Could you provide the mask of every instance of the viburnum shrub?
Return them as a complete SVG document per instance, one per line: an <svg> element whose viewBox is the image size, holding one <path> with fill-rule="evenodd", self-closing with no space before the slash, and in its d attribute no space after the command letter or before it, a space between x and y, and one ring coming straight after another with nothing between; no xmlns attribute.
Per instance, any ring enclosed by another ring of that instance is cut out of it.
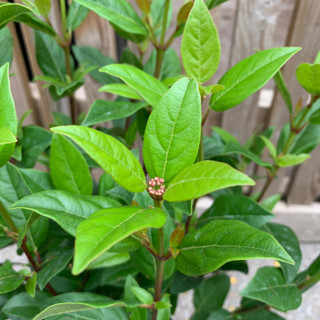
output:
<svg viewBox="0 0 320 320"><path fill-rule="evenodd" d="M26 266L7 261L0 266L0 319L151 319L166 320L174 314L179 294L194 288L194 320L251 319L284 319L271 309L286 312L300 307L303 293L320 279L319 256L305 271L299 271L302 255L297 238L289 227L270 222L274 216L271 212L281 195L263 197L280 168L297 165L307 160L320 139L320 84L320 54L313 64L303 63L297 69L297 79L311 97L305 105L300 101L294 106L279 69L301 48L287 47L270 49L258 52L235 65L213 85L205 85L217 69L220 58L220 44L217 30L208 11L223 1L185 1L177 16L175 31L167 37L166 31L171 22L172 0L136 0L141 12L137 13L126 0L74 0L66 13L65 1L61 1L63 38L58 37L49 20L50 0L24 0L24 4L0 3L1 37L9 37L5 24L10 21L25 23L35 29L37 59L54 99L69 96L72 103L74 90L81 85L86 72L104 85L100 90L119 96L115 101L96 100L86 115L77 117L74 109L71 118L55 112L55 121L50 130L35 126L23 126L24 116L18 123L9 83L9 63L1 65L0 73L0 248L16 243L18 253L24 252L29 262ZM211 136L204 136L202 128L210 112L227 110L236 106L267 83L272 77L288 108L290 120L282 129L276 146L270 140L274 127L253 134L243 146L231 133L215 127ZM72 33L86 17L90 9L110 22L118 34L137 45L140 58L127 48L118 65L95 49L70 45ZM279 266L260 268L241 293L241 305L232 312L222 308L230 287L229 270L248 273L248 259L276 259ZM253 186L255 181L243 172L251 162L266 169L265 185L260 192L247 196L242 191L242 186ZM214 199L213 205L201 215L197 214L197 200L206 194ZM182 75L179 59L170 46L174 39L182 34L181 55L186 75ZM137 135L144 141L142 150L135 148ZM272 160L260 158L266 146ZM46 166L47 172L34 169L36 162ZM81 66L76 71L70 49ZM202 110L202 101L210 99L208 110ZM105 128L100 124L112 120L113 128ZM149 57L145 57L151 44L154 48ZM97 167L104 170L97 179Z"/></svg>

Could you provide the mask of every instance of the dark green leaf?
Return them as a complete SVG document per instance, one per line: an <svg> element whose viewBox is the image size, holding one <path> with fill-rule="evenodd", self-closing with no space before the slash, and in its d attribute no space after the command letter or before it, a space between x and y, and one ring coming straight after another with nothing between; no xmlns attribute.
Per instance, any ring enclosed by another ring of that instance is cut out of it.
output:
<svg viewBox="0 0 320 320"><path fill-rule="evenodd" d="M10 31L8 27L6 27L0 30L0 66L2 66L7 62L11 64L13 56L13 39Z"/></svg>
<svg viewBox="0 0 320 320"><path fill-rule="evenodd" d="M290 114L292 114L293 107L292 106L292 101L290 93L284 81L281 71L278 71L274 76L273 78L277 87L278 90L282 97L282 98L286 105Z"/></svg>
<svg viewBox="0 0 320 320"><path fill-rule="evenodd" d="M0 294L3 294L8 292L13 291L19 287L23 282L25 278L26 277L13 270L10 263L8 262L7 262L3 264L5 265L0 266Z"/></svg>
<svg viewBox="0 0 320 320"><path fill-rule="evenodd" d="M67 24L67 26L68 30L73 31L77 29L82 23L86 18L89 12L89 10L75 1L72 1L68 9Z"/></svg>
<svg viewBox="0 0 320 320"><path fill-rule="evenodd" d="M258 259L275 259L293 264L293 260L273 237L268 234L239 221L216 220L211 222L199 229L186 235L179 247L180 252L176 260L177 269L182 272L188 275L198 275L207 273L215 270L227 262L235 260Z"/></svg>
<svg viewBox="0 0 320 320"><path fill-rule="evenodd" d="M287 284L281 272L281 270L273 267L265 267L259 269L256 274L246 287L246 288L241 291L239 295L261 301L281 311L285 312L289 310L293 310L298 308L302 301L301 293L295 283Z"/></svg>

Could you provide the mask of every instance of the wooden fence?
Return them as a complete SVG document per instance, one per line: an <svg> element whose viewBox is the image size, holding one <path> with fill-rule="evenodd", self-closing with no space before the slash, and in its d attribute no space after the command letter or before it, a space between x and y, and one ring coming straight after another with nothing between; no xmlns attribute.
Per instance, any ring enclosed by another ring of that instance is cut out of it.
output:
<svg viewBox="0 0 320 320"><path fill-rule="evenodd" d="M301 46L302 50L284 67L283 74L295 104L301 97L305 103L307 96L300 87L295 77L295 68L302 62L312 62L320 48L320 0L230 0L211 12L219 31L222 49L221 65L213 79L214 84L226 70L239 61L254 53L254 49L260 50L280 46ZM243 143L256 128L274 125L280 128L289 118L280 96L274 88L274 84L270 82L265 88L233 109L222 113L211 113L208 127L205 130L209 132L211 125L218 125L234 134ZM55 110L68 111L68 102L63 99L57 103L53 103L47 91L42 89L42 82L30 83L28 79L28 72L23 53L23 47L21 43L21 35L18 39L16 28L12 24L10 28L14 37L14 60L10 71L16 75L11 77L13 93L19 116L28 109L34 109L33 115L28 117L29 123L34 123L48 127L52 121L51 111ZM282 169L279 173L278 179L274 180L268 194L281 192L290 203L304 204L317 200L320 195L320 148L313 150L312 157L306 163L293 170ZM117 59L116 37L109 23L91 12L83 24L74 34L75 44L95 47L106 55ZM76 96L83 111L87 111L94 100L98 98L106 98L106 94L96 92L99 85L87 76L84 88L78 92ZM33 41L33 33L28 27L21 25L21 34L33 77L41 74L36 62ZM55 27L59 30L60 20L58 4L58 0L52 0L52 7L51 17ZM174 0L174 17L184 0ZM173 42L173 46L179 53L181 37ZM262 182L258 182L256 190L260 190ZM276 139L279 132L277 129L274 139ZM255 170L260 174L260 170Z"/></svg>

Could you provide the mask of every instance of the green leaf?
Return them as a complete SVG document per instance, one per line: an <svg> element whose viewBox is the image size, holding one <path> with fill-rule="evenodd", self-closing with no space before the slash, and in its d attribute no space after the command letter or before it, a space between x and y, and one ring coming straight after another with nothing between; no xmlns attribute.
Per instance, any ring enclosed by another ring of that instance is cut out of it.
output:
<svg viewBox="0 0 320 320"><path fill-rule="evenodd" d="M143 67L141 62L133 51L131 51L127 46L123 51L120 57L119 63L121 64L125 64L134 66L138 68L138 69L142 69Z"/></svg>
<svg viewBox="0 0 320 320"><path fill-rule="evenodd" d="M292 282L296 275L299 270L301 263L302 259L302 255L298 239L294 232L288 227L284 225L273 223L269 223L262 229L275 237L292 258L296 264L290 265L286 263L280 262L281 268L286 279L288 283Z"/></svg>
<svg viewBox="0 0 320 320"><path fill-rule="evenodd" d="M0 146L3 145L10 144L14 143L13 144L17 142L17 140L15 136L13 134L8 128L4 127L0 127Z"/></svg>
<svg viewBox="0 0 320 320"><path fill-rule="evenodd" d="M188 76L193 77L201 83L202 83L210 79L217 69L219 64L220 56L220 43L218 33L216 27L206 6L203 0L196 0L186 22L181 47L181 54L184 67Z"/></svg>
<svg viewBox="0 0 320 320"><path fill-rule="evenodd" d="M108 20L113 25L126 33L143 36L147 36L148 32L143 22L135 12L132 6L127 1L123 0L75 0L75 1L93 11L99 15L103 18Z"/></svg>
<svg viewBox="0 0 320 320"><path fill-rule="evenodd" d="M50 155L50 170L52 179L56 189L78 194L84 194L91 195L93 186L91 174L87 162L81 153L74 145L61 135L55 134L53 136Z"/></svg>
<svg viewBox="0 0 320 320"><path fill-rule="evenodd" d="M87 154L101 166L101 168L111 175L115 181L126 189L131 192L142 192L146 189L146 184L143 170L139 162L129 150L120 142L114 138L101 132L90 128L78 126L62 126L51 128L52 131L66 136L70 138L86 151Z"/></svg>
<svg viewBox="0 0 320 320"><path fill-rule="evenodd" d="M193 232L186 235L179 247L180 253L176 260L176 265L178 270L188 275L198 275L208 273L214 271L227 262L235 260L260 259L275 259L293 264L293 260L280 245L275 238L268 234L239 221L215 220L207 224L203 227Z"/></svg>
<svg viewBox="0 0 320 320"><path fill-rule="evenodd" d="M21 275L12 269L11 264L7 262L4 265L0 266L0 294L2 294L13 291L19 287L23 282L25 278L25 276Z"/></svg>
<svg viewBox="0 0 320 320"><path fill-rule="evenodd" d="M95 260L89 265L88 270L105 268L108 267L113 267L124 263L129 261L130 260L130 256L128 252L105 252L105 253ZM130 239L125 239L120 243L122 246L122 242L123 242ZM115 248L111 249L115 251Z"/></svg>
<svg viewBox="0 0 320 320"><path fill-rule="evenodd" d="M48 17L49 14L51 9L51 0L35 0L35 4L41 15L45 17Z"/></svg>
<svg viewBox="0 0 320 320"><path fill-rule="evenodd" d="M194 294L194 303L196 310L191 319L194 320L206 320L213 311L220 309L223 305L226 297L230 288L230 281L228 276L224 274L219 274L221 275L216 275L210 278L204 279L196 288Z"/></svg>
<svg viewBox="0 0 320 320"><path fill-rule="evenodd" d="M229 0L207 0L206 3L206 4L209 10L210 9L211 9L218 6L223 3Z"/></svg>
<svg viewBox="0 0 320 320"><path fill-rule="evenodd" d="M249 310L244 310L238 313L241 318L241 320L255 320L259 319L268 320L285 320L284 318L279 316L279 315L268 310L262 307L260 309L259 306L257 308L252 310L248 309ZM217 320L213 318L214 319L209 318L208 320ZM231 319L227 317L226 320L229 319L227 320Z"/></svg>
<svg viewBox="0 0 320 320"><path fill-rule="evenodd" d="M11 21L22 23L24 23L34 29L39 30L52 36L57 36L53 28L41 20L35 17L33 14L35 11L23 5L14 3L0 3L0 15L2 18L0 24L0 29L2 29L5 25Z"/></svg>
<svg viewBox="0 0 320 320"><path fill-rule="evenodd" d="M41 267L41 269L38 274L38 280L39 290L43 290L49 281L66 268L67 265L70 261L73 255L73 249L69 248L62 247L60 248L55 248L49 251L46 255L45 263Z"/></svg>
<svg viewBox="0 0 320 320"><path fill-rule="evenodd" d="M290 93L284 81L281 71L278 71L274 76L273 78L278 90L282 97L287 107L290 114L292 114L293 107L292 105L292 101Z"/></svg>
<svg viewBox="0 0 320 320"><path fill-rule="evenodd" d="M266 137L261 135L260 137L263 141L268 149L273 159L276 159L277 155L277 152L275 147L272 143L271 140Z"/></svg>
<svg viewBox="0 0 320 320"><path fill-rule="evenodd" d="M268 197L261 202L260 205L268 211L272 211L281 198L282 196L281 194L277 194Z"/></svg>
<svg viewBox="0 0 320 320"><path fill-rule="evenodd" d="M0 66L4 66L3 65L8 62L11 64L13 57L13 38L11 33L8 27L4 27L4 28L0 30Z"/></svg>
<svg viewBox="0 0 320 320"><path fill-rule="evenodd" d="M14 102L12 96L10 89L9 70L9 63L7 63L0 68L0 128L8 128L15 137L17 134L17 119ZM15 147L15 142L3 145L0 145L0 167L4 166L8 162L12 155ZM1 10L2 5L0 9ZM7 130L3 129L1 130Z"/></svg>
<svg viewBox="0 0 320 320"><path fill-rule="evenodd" d="M116 84L109 84L105 85L98 90L100 92L106 92L131 99L138 100L142 99L141 98L136 92L136 91L132 89L132 88L125 84L118 83Z"/></svg>
<svg viewBox="0 0 320 320"><path fill-rule="evenodd" d="M138 6L143 13L148 14L150 11L151 5L150 7L152 0L136 0L136 2Z"/></svg>
<svg viewBox="0 0 320 320"><path fill-rule="evenodd" d="M139 110L148 106L145 102L114 101L96 100L91 107L86 117L82 123L83 126L90 126L99 123L112 120L125 118L131 116Z"/></svg>
<svg viewBox="0 0 320 320"><path fill-rule="evenodd" d="M310 158L310 154L308 154L302 153L297 155L295 154L287 154L280 157L276 159L276 162L277 166L282 167L287 167L294 166L300 164L304 162L308 159Z"/></svg>
<svg viewBox="0 0 320 320"><path fill-rule="evenodd" d="M210 106L213 110L220 111L224 111L236 106L267 83L292 56L300 50L300 48L292 47L286 47L282 48L275 48L261 51L245 59L238 63L225 73L218 83L224 85L225 89L223 91L213 94L210 100Z"/></svg>
<svg viewBox="0 0 320 320"><path fill-rule="evenodd" d="M221 128L217 127L212 127L213 131L217 132L222 139L226 144L233 142L235 144L241 145L237 138L233 136L233 135Z"/></svg>
<svg viewBox="0 0 320 320"><path fill-rule="evenodd" d="M25 197L13 205L12 208L21 208L34 211L41 215L49 218L55 221L66 231L72 235L75 236L77 225L87 218L93 213L104 208L119 206L120 205L117 201L103 197L97 196L90 196L73 194L62 191L54 190L40 192L26 197Z"/></svg>
<svg viewBox="0 0 320 320"><path fill-rule="evenodd" d="M28 169L20 168L18 169L23 178L25 182L25 183L31 191L33 193L41 192L42 191L55 189L53 184L49 173L38 170L32 169Z"/></svg>
<svg viewBox="0 0 320 320"><path fill-rule="evenodd" d="M284 312L296 309L301 305L302 299L300 291L294 283L290 284L286 283L280 269L272 267L265 267L259 269L256 274L246 287L240 293L241 296L251 298L266 303L274 308Z"/></svg>
<svg viewBox="0 0 320 320"><path fill-rule="evenodd" d="M134 90L149 104L154 107L158 106L159 101L164 93L167 91L167 87L159 80L143 71L135 67L129 65L114 64L103 67L99 71L118 77Z"/></svg>
<svg viewBox="0 0 320 320"><path fill-rule="evenodd" d="M187 1L189 2L185 2L183 6L179 9L179 12L178 12L176 21L178 26L186 23L188 17L193 6L193 2L191 1Z"/></svg>
<svg viewBox="0 0 320 320"><path fill-rule="evenodd" d="M121 300L117 301L112 300L104 296L91 293L68 293L64 294L45 300L43 304L50 305L32 319L37 320L46 319L53 316L58 316L52 319L56 320L61 319L61 315L66 314L78 312L81 312L75 315L74 313L75 319L80 319L82 314L84 315L87 314L88 318L85 318L91 320L95 319L99 319L99 313L91 316L87 312L96 309L112 308L119 307L123 307L127 305ZM116 312L109 314L109 312L105 314L100 312L101 319L116 319L123 320L127 318L121 312ZM87 311L86 313L82 312Z"/></svg>
<svg viewBox="0 0 320 320"><path fill-rule="evenodd" d="M148 305L152 305L153 303L153 297L150 292L138 286L131 286L131 290L138 299L144 304Z"/></svg>
<svg viewBox="0 0 320 320"><path fill-rule="evenodd" d="M75 255L72 273L76 275L80 273L94 260L110 249L114 245L137 231L147 228L159 228L163 226L166 220L166 215L162 210L156 209L142 209L138 207L122 207L120 208L113 208L102 210L96 212L78 226L75 247Z"/></svg>
<svg viewBox="0 0 320 320"><path fill-rule="evenodd" d="M221 91L224 89L224 86L217 84L212 84L214 85L204 86L200 86L200 90L201 96L206 97L204 96L211 95L213 93Z"/></svg>
<svg viewBox="0 0 320 320"><path fill-rule="evenodd" d="M145 164L150 177L154 177L158 176L165 179L167 183L183 169L193 163L197 155L200 141L201 127L201 100L196 81L183 78L175 83L172 87L163 97L160 101L157 107L150 116L146 127L144 140L143 153Z"/></svg>
<svg viewBox="0 0 320 320"><path fill-rule="evenodd" d="M83 46L72 46L72 51L77 59L83 67L95 67L95 69L90 71L89 73L92 78L102 84L120 82L117 78L110 76L107 74L99 72L98 69L106 65L114 63L114 61L112 58L104 56L99 50L94 48Z"/></svg>
<svg viewBox="0 0 320 320"><path fill-rule="evenodd" d="M257 228L263 225L274 217L274 215L264 209L258 204L254 201L244 196L240 195L222 195L216 199L211 207L200 217L198 221L200 224L202 226L208 222L213 220L220 219L230 219L239 220L247 223Z"/></svg>
<svg viewBox="0 0 320 320"><path fill-rule="evenodd" d="M300 65L299 66L296 71L296 76L301 86L308 92L313 95L320 95L320 63L316 64L312 64L304 63Z"/></svg>
<svg viewBox="0 0 320 320"><path fill-rule="evenodd" d="M83 22L86 18L89 12L88 8L85 7L81 5L75 1L72 1L68 8L67 25L68 30L73 31L77 29Z"/></svg>
<svg viewBox="0 0 320 320"><path fill-rule="evenodd" d="M34 272L32 276L27 280L25 288L30 297L34 298L36 293L37 279L37 272Z"/></svg>
<svg viewBox="0 0 320 320"><path fill-rule="evenodd" d="M172 202L189 200L198 198L211 192L233 186L242 185L255 185L254 181L244 174L236 170L227 164L214 161L201 161L181 171L170 183L164 194L164 200Z"/></svg>

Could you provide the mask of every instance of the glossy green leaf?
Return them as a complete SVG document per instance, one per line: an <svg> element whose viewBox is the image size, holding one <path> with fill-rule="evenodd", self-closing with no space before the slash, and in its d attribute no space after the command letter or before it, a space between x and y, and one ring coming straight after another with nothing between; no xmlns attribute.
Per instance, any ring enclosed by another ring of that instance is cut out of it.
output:
<svg viewBox="0 0 320 320"><path fill-rule="evenodd" d="M274 215L264 209L258 204L254 201L244 196L240 195L222 195L215 200L213 205L199 218L198 223L202 226L208 222L213 220L220 219L230 219L239 220L247 223L255 227L259 227L263 225L274 217Z"/></svg>
<svg viewBox="0 0 320 320"><path fill-rule="evenodd" d="M136 92L136 91L132 89L132 88L125 84L118 83L116 84L109 84L105 85L98 90L100 92L106 92L131 99L138 100L142 99L141 98Z"/></svg>
<svg viewBox="0 0 320 320"><path fill-rule="evenodd" d="M286 85L282 75L281 71L278 71L274 76L273 78L277 87L278 90L281 95L281 96L287 107L290 114L292 114L293 109L291 96L289 91Z"/></svg>
<svg viewBox="0 0 320 320"><path fill-rule="evenodd" d="M0 294L2 294L13 291L19 287L23 282L25 278L26 277L22 275L12 269L11 265L8 261L3 264L5 265L0 266Z"/></svg>
<svg viewBox="0 0 320 320"><path fill-rule="evenodd" d="M152 113L149 118L145 132L143 151L144 161L150 177L154 177L158 176L165 179L166 183L174 177L183 169L193 163L197 155L200 141L201 127L201 101L196 81L183 78L175 83L172 87L163 97L160 101L157 107Z"/></svg>
<svg viewBox="0 0 320 320"><path fill-rule="evenodd" d="M91 107L86 117L82 123L83 126L90 126L95 124L113 120L125 118L131 116L139 110L148 106L145 102L116 101L96 100Z"/></svg>
<svg viewBox="0 0 320 320"><path fill-rule="evenodd" d="M284 225L273 223L269 223L263 227L263 230L269 233L274 236L288 253L295 263L295 265L290 265L286 263L280 262L281 268L288 283L292 282L296 275L299 270L301 264L302 258L302 254L297 236L295 234L290 228Z"/></svg>
<svg viewBox="0 0 320 320"><path fill-rule="evenodd" d="M89 320L98 319L117 319L122 320L126 319L124 315L120 316L117 312L109 314L98 313L98 318L96 312L94 317L87 313L86 312L96 309L110 308L123 307L127 305L121 300L117 301L112 300L104 296L91 293L82 293L78 292L76 293L69 293L63 294L46 300L42 303L47 306L44 310L34 317L33 320L37 320L46 319L50 317L55 316L54 320L61 319L62 315L65 314L74 319L78 319L84 317ZM72 313L76 313L74 312L79 312L73 317ZM86 315L89 317L85 317Z"/></svg>
<svg viewBox="0 0 320 320"><path fill-rule="evenodd" d="M0 30L0 66L4 66L3 65L8 62L11 64L13 57L13 38L11 33L8 27L4 27L4 28Z"/></svg>
<svg viewBox="0 0 320 320"><path fill-rule="evenodd" d="M28 279L26 283L25 288L30 297L35 297L37 284L37 272L34 272L32 276Z"/></svg>
<svg viewBox="0 0 320 320"><path fill-rule="evenodd" d="M270 153L270 154L274 160L277 156L277 152L275 147L272 143L271 140L266 137L261 135L260 138L262 139Z"/></svg>
<svg viewBox="0 0 320 320"><path fill-rule="evenodd" d="M285 319L277 314L270 311L265 308L263 308L263 305L260 309L259 306L257 308L252 310L248 309L249 310L243 310L240 312L239 313L240 318L241 316L241 320L255 320L259 319L268 320L285 320ZM209 318L208 320L215 320L217 319L213 319ZM228 319L229 320L231 318L226 318L226 320Z"/></svg>
<svg viewBox="0 0 320 320"><path fill-rule="evenodd" d="M85 7L81 5L75 1L72 1L68 8L67 25L68 30L73 31L77 29L82 23L86 18L89 12L88 8Z"/></svg>
<svg viewBox="0 0 320 320"><path fill-rule="evenodd" d="M253 278L249 283L240 293L240 295L246 297L261 301L273 307L274 308L284 312L291 310L297 309L300 305L302 301L301 293L296 284L293 283L291 284L286 283L280 269L272 267L265 267L259 269Z"/></svg>
<svg viewBox="0 0 320 320"><path fill-rule="evenodd" d="M224 302L230 288L230 281L228 276L224 274L219 274L221 275L216 275L210 278L204 279L196 288L194 294L194 303L196 310L191 319L194 320L207 320L208 316L214 311L219 309L223 306Z"/></svg>
<svg viewBox="0 0 320 320"><path fill-rule="evenodd" d="M287 167L294 166L300 164L304 162L308 159L310 158L310 154L306 154L302 153L297 155L295 154L287 154L280 157L276 159L276 162L277 166L282 167Z"/></svg>
<svg viewBox="0 0 320 320"><path fill-rule="evenodd" d="M108 20L113 25L127 33L138 35L147 36L148 32L143 22L135 12L132 6L127 1L123 0L75 0L75 1L93 11L99 15L103 18Z"/></svg>
<svg viewBox="0 0 320 320"><path fill-rule="evenodd" d="M117 201L103 197L97 196L90 196L73 194L62 191L54 190L49 191L44 191L25 197L13 205L12 208L20 208L34 211L41 215L49 218L55 221L66 231L72 235L75 236L77 225L87 218L93 213L104 208L119 206L120 205Z"/></svg>
<svg viewBox="0 0 320 320"><path fill-rule="evenodd" d="M181 47L181 54L184 67L188 76L193 77L201 83L202 83L210 79L217 69L219 64L220 56L220 43L218 33L216 27L208 10L203 0L196 0L186 22Z"/></svg>
<svg viewBox="0 0 320 320"><path fill-rule="evenodd" d="M14 3L0 3L0 15L2 18L0 24L0 29L2 29L5 25L11 21L17 22L24 23L34 29L39 30L52 36L55 36L56 34L53 28L41 20L37 18L33 15L34 11L26 6L20 4Z"/></svg>
<svg viewBox="0 0 320 320"><path fill-rule="evenodd" d="M286 47L282 48L274 48L261 51L245 59L238 63L225 73L223 77L218 82L219 84L224 85L225 89L223 91L213 94L210 100L210 106L213 110L220 111L224 111L236 106L267 83L292 56L300 50L300 48L292 47Z"/></svg>
<svg viewBox="0 0 320 320"><path fill-rule="evenodd" d="M224 86L223 86L219 84L213 84L215 85L204 86L200 86L200 90L201 96L206 97L204 96L211 95L213 93L221 91L224 89Z"/></svg>
<svg viewBox="0 0 320 320"><path fill-rule="evenodd" d="M43 171L32 169L19 168L19 171L23 178L25 182L25 183L31 191L33 193L41 192L42 191L55 189L49 173Z"/></svg>
<svg viewBox="0 0 320 320"><path fill-rule="evenodd" d="M130 256L128 252L106 252L98 258L93 261L88 267L88 270L105 268L108 267L113 267L124 263L129 261L130 260ZM116 251L115 247L111 249ZM121 242L128 240L126 239ZM118 243L121 244L122 246L122 243Z"/></svg>
<svg viewBox="0 0 320 320"><path fill-rule="evenodd" d="M73 249L69 248L62 247L60 248L55 248L49 251L46 255L46 259L42 266L38 274L38 280L39 290L43 290L48 282L54 277L66 268L67 265L70 261L73 255Z"/></svg>
<svg viewBox="0 0 320 320"><path fill-rule="evenodd" d="M13 134L8 128L4 127L0 127L0 146L2 145L13 144L17 142L17 140L15 136Z"/></svg>
<svg viewBox="0 0 320 320"><path fill-rule="evenodd" d="M108 173L112 176L115 181L126 189L131 192L142 192L146 189L146 184L143 170L139 162L129 150L120 142L114 138L99 131L90 128L78 126L63 126L51 128L52 131L66 136L70 138L80 146L94 160Z"/></svg>
<svg viewBox="0 0 320 320"><path fill-rule="evenodd" d="M198 198L211 192L233 186L242 185L255 185L254 181L241 172L236 170L227 164L214 161L201 161L181 171L170 183L164 194L164 200L171 201L171 202L182 201Z"/></svg>
<svg viewBox="0 0 320 320"><path fill-rule="evenodd" d="M159 228L163 226L166 220L166 215L162 210L156 209L142 209L138 207L123 207L119 208L112 208L99 211L90 216L90 218L82 222L79 226L77 230L75 249L75 255L72 274L79 274L94 260L110 249L114 245L137 231L147 228Z"/></svg>
<svg viewBox="0 0 320 320"><path fill-rule="evenodd" d="M128 65L113 64L107 66L100 69L101 72L105 72L111 75L118 77L134 90L149 104L154 107L157 106L163 94L167 91L167 87L159 80L143 71L138 69L135 67Z"/></svg>
<svg viewBox="0 0 320 320"><path fill-rule="evenodd" d="M119 82L117 78L110 76L107 74L99 72L98 69L109 64L115 63L113 59L104 55L97 49L89 47L83 46L72 46L72 51L77 59L83 67L95 67L95 69L90 71L89 73L92 78L102 84L112 83Z"/></svg>
<svg viewBox="0 0 320 320"><path fill-rule="evenodd" d="M153 297L150 292L138 286L131 286L131 290L138 299L139 299L141 303L148 305L152 305L153 303Z"/></svg>
<svg viewBox="0 0 320 320"><path fill-rule="evenodd" d="M49 14L51 9L51 0L35 0L34 2L41 15L45 17L48 17Z"/></svg>
<svg viewBox="0 0 320 320"><path fill-rule="evenodd" d="M15 137L17 134L17 119L14 102L12 96L10 89L9 70L9 63L7 63L0 68L0 128L8 128ZM8 162L12 155L14 150L15 142L3 145L0 145L0 168ZM1 130L7 130L3 129Z"/></svg>
<svg viewBox="0 0 320 320"><path fill-rule="evenodd" d="M210 9L211 9L218 6L223 3L229 0L206 0L206 4L209 10Z"/></svg>
<svg viewBox="0 0 320 320"><path fill-rule="evenodd" d="M56 189L78 194L84 194L91 195L93 186L91 174L87 162L78 149L68 140L62 136L55 133L53 136L50 155L50 170L52 179Z"/></svg>
<svg viewBox="0 0 320 320"><path fill-rule="evenodd" d="M320 95L320 63L316 64L312 64L304 63L300 65L299 66L296 71L296 76L301 86L308 92L313 95Z"/></svg>
<svg viewBox="0 0 320 320"><path fill-rule="evenodd" d="M176 265L178 270L188 275L198 275L208 273L214 271L227 262L235 260L262 259L275 259L289 263L294 263L292 259L275 239L271 235L254 228L240 221L215 220L207 224L203 227L186 235L179 247L180 252L176 260Z"/></svg>

